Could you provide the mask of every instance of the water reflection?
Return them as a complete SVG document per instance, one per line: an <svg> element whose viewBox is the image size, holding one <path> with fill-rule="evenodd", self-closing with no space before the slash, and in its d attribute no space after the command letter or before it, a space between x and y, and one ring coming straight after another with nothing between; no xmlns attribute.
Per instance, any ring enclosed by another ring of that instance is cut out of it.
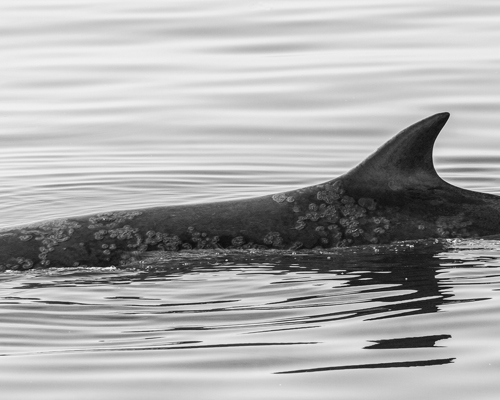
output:
<svg viewBox="0 0 500 400"><path fill-rule="evenodd" d="M45 270L13 275L0 283L5 294L0 301L9 318L3 318L0 326L6 337L26 337L25 341L2 348L2 355L62 353L98 353L132 351L166 351L177 359L197 351L212 352L214 360L232 359L234 351L246 351L241 357L253 358L253 349L264 348L272 373L297 373L360 369L399 368L447 365L460 356L450 346L458 324L436 324L432 314L449 312L450 305L489 299L472 290L457 299L456 268L466 261L469 266L495 256L481 252L475 256L431 248L406 247L402 249L354 249L329 253L231 252L162 253L132 268ZM346 343L354 357L343 358L340 343ZM298 361L291 364L278 361L289 354L296 354ZM51 336L35 333L46 324L52 327ZM489 283L499 272L493 269L486 274ZM27 322L32 328L28 334L22 330ZM30 336L36 338L35 345L28 343Z"/></svg>
<svg viewBox="0 0 500 400"><path fill-rule="evenodd" d="M400 338L384 340L377 340L371 341L377 344L364 347L364 349L386 349L409 348L436 347L440 347L435 343L438 341L451 338L451 335L432 335L428 336Z"/></svg>
<svg viewBox="0 0 500 400"><path fill-rule="evenodd" d="M299 370L294 370L278 372L275 374L290 374L305 373L316 372L335 371L342 370L365 369L376 369L397 368L420 367L440 365L450 364L456 359L452 358L448 358L446 359L441 359L418 361L395 362L383 363L364 364L356 365L348 365L327 367L315 368Z"/></svg>

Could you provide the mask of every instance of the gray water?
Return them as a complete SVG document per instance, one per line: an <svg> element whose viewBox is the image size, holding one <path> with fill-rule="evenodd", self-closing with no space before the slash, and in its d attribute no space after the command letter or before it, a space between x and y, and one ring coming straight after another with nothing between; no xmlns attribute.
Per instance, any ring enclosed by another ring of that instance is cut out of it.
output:
<svg viewBox="0 0 500 400"><path fill-rule="evenodd" d="M431 114L448 110L452 115L436 144L434 160L439 174L454 185L500 195L500 112L500 3L492 1L276 1L95 1L3 0L0 5L0 227L100 211L234 199L279 192L327 181L353 167L399 130ZM248 253L191 253L157 258L135 268L42 270L3 273L0 277L0 390L9 399L165 398L270 399L402 399L497 399L500 364L499 330L500 244L494 241L451 241L444 246L379 248L318 254Z"/></svg>

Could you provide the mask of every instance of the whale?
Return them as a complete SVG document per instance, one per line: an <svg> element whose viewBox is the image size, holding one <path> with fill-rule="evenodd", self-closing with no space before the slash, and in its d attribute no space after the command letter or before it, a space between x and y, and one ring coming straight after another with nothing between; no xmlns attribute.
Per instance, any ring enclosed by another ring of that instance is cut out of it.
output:
<svg viewBox="0 0 500 400"><path fill-rule="evenodd" d="M89 215L51 220L0 230L0 270L26 270L34 268L91 266L96 267L129 265L147 252L156 251L177 251L207 249L245 250L256 249L276 249L296 251L302 249L328 249L351 246L388 244L404 240L486 237L500 233L500 196L466 190L445 182L436 172L433 161L434 142L450 115L444 111L424 119L401 131L358 165L344 174L329 181L303 188L247 199L105 212Z"/></svg>

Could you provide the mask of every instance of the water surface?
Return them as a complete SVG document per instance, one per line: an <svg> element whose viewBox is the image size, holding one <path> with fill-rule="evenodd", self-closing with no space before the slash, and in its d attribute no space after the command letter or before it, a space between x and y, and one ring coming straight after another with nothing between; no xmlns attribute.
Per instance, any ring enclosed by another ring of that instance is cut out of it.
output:
<svg viewBox="0 0 500 400"><path fill-rule="evenodd" d="M491 0L442 2L424 1L245 1L112 1L6 0L0 6L0 141L0 227L5 227L39 220L111 210L243 198L293 189L326 181L353 167L399 130L429 115L448 110L452 116L436 143L435 162L440 175L454 185L500 195L499 134L500 4ZM8 399L149 398L215 398L219 399L426 398L482 399L497 398L500 360L498 344L499 243L469 240L444 247L374 249L326 254L185 254L129 269L56 269L4 274L0 277L0 386Z"/></svg>

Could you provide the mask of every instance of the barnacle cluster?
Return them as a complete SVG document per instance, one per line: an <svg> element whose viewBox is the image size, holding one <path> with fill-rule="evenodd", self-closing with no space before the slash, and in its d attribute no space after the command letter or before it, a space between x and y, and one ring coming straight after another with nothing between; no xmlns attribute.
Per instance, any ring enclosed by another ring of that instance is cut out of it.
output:
<svg viewBox="0 0 500 400"><path fill-rule="evenodd" d="M470 236L470 235L466 228L471 225L472 225L472 221L465 220L465 217L463 213L452 216L441 216L437 218L436 223L437 228L435 229L440 237L466 237Z"/></svg>
<svg viewBox="0 0 500 400"><path fill-rule="evenodd" d="M113 212L109 212L101 213L94 215L89 218L89 222L88 229L109 228L113 228L126 221L134 218L143 213L140 211L117 211Z"/></svg>
<svg viewBox="0 0 500 400"><path fill-rule="evenodd" d="M282 193L280 193L272 195L272 199L276 202L278 203L282 203L286 201L287 197L286 194Z"/></svg>
<svg viewBox="0 0 500 400"><path fill-rule="evenodd" d="M33 268L34 263L31 259L23 257L16 257L11 259L10 259L8 264L0 266L0 270L4 270L8 269L13 270L27 270Z"/></svg>
<svg viewBox="0 0 500 400"><path fill-rule="evenodd" d="M28 226L20 230L19 240L24 241L28 241L35 240L40 242L39 252L38 255L39 263L43 266L50 266L50 261L48 258L48 254L54 251L58 245L69 240L76 229L80 228L81 226L78 222L64 219L59 219L36 225ZM27 265L24 261L22 265L26 266ZM31 266L34 264L31 261Z"/></svg>
<svg viewBox="0 0 500 400"><path fill-rule="evenodd" d="M219 236L215 235L216 236L210 236L205 232L201 232L197 231L194 227L190 226L187 230L191 236L191 240L194 244L196 249L207 249L220 248L219 241Z"/></svg>
<svg viewBox="0 0 500 400"><path fill-rule="evenodd" d="M309 193L296 199L291 210L297 217L293 229L304 232L304 235L316 235L318 245L324 247L346 246L355 243L378 243L390 228L390 222L387 218L379 217L376 212L377 204L375 200L367 197L355 198L347 195L341 180L336 180L310 188ZM289 197L285 192L272 197L274 201L281 204L286 204L284 199Z"/></svg>
<svg viewBox="0 0 500 400"><path fill-rule="evenodd" d="M283 247L283 239L280 234L279 232L268 232L263 239L263 242L267 245L271 246L275 248L279 248Z"/></svg>

